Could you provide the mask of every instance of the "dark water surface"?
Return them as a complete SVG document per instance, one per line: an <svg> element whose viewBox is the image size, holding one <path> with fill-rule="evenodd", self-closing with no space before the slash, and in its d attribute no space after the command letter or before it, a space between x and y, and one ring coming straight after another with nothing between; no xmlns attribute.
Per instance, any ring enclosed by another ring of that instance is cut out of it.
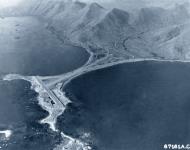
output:
<svg viewBox="0 0 190 150"><path fill-rule="evenodd" d="M96 150L162 150L164 144L187 144L190 140L190 63L181 63L177 62L173 63L169 62L157 62L150 61L146 62L140 62L123 64L100 70L88 73L77 78L70 82L66 87L67 94L72 100L74 104L70 104L65 114L59 117L59 127L67 133L76 137L80 137L85 132L91 132L92 144Z"/></svg>
<svg viewBox="0 0 190 150"><path fill-rule="evenodd" d="M30 52L20 52L4 53L0 55L0 71L4 74L13 73L25 75L43 75L41 76L55 75L62 74L73 70L76 69L84 64L88 60L89 54L82 48L71 46L63 46L58 49L51 48L48 50L43 50L37 49Z"/></svg>
<svg viewBox="0 0 190 150"><path fill-rule="evenodd" d="M70 45L66 45L61 41L57 37L57 36L51 33L43 22L39 20L34 17L7 17L9 18L0 19L0 73L6 74L15 73L25 75L45 75L43 76L52 75L56 75L71 71L81 66L87 62L89 55L87 51L83 48L77 47Z"/></svg>
<svg viewBox="0 0 190 150"><path fill-rule="evenodd" d="M37 97L38 94L34 91L30 89L30 83L20 80L9 82L4 81L0 81L0 130L6 130L8 129L14 132L8 141L0 140L0 145L3 150L52 150L54 146L60 142L61 138L59 134L51 131L47 125L43 125L39 124L40 120L48 115L48 113L42 110L38 104Z"/></svg>
<svg viewBox="0 0 190 150"><path fill-rule="evenodd" d="M75 69L83 65L89 59L89 54L82 48L69 45L65 45L60 41L45 28L45 25L34 17L12 17L8 18L0 19L0 91L0 130L11 130L13 133L9 141L0 140L0 149L7 150L52 150L62 139L59 134L51 131L48 126L39 124L40 120L48 115L48 113L42 110L38 103L37 97L38 95L35 91L31 90L30 83L20 80L8 82L6 81L2 81L1 77L6 74L15 73L25 75L42 75L44 76L61 74Z"/></svg>

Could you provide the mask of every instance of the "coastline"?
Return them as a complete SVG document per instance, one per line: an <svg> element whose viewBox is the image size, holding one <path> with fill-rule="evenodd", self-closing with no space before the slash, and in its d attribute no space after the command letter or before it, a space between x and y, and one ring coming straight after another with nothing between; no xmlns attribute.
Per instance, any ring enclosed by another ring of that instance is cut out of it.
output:
<svg viewBox="0 0 190 150"><path fill-rule="evenodd" d="M188 67L190 62L190 57L186 56L182 58L186 46L181 46L180 36L185 38L184 33L186 28L173 29L173 23L171 30L168 26L167 35L165 29L161 30L156 30L157 33L153 34L151 30L147 32L145 28L141 34L141 27L138 32L138 27L133 28L132 24L127 28L119 23L118 27L114 25L115 14L116 12L116 18L119 18L117 13L120 13L120 9L109 11L106 10L106 18L104 11L103 17L97 18L97 17L89 23L86 30L79 26L79 31L77 27L81 22L75 21L79 15L73 14L67 18L62 17L66 14L56 16L57 9L59 13L59 7L51 8L43 2L36 5L41 7L31 7L29 15L25 12L17 13L20 15L24 15L22 13L38 19L42 24L43 28L51 35L53 39L50 43L51 46L56 39L60 45L67 46L71 45L77 48L83 48L86 55L82 54L86 59L74 69L62 72L62 68L64 69L71 65L76 60L82 58L77 54L75 55L71 54L72 57L67 57L70 55L65 55L71 63L64 63L64 56L61 56L60 64L60 69L58 69L59 65L53 65L53 69L61 71L56 75L40 76L31 74L26 76L21 74L5 74L1 79L12 83L13 80L24 80L30 83L30 88L37 93L37 99L34 101L43 109L49 113L44 117L40 117L40 119L37 123L41 124L46 127L55 134L58 133L62 139L52 147L53 150L92 150L90 137L90 133L84 133L84 135L87 134L86 138L88 142L83 138L76 136L78 132L68 132L72 127L65 124L65 132L58 124L58 117L67 114L66 110L70 109L70 104L75 103L75 101L67 92L71 83L79 78L94 72L104 71L104 69L121 68L127 64L132 67L136 64L146 64L146 62L158 64L171 64L175 67L177 63L181 64L186 63ZM96 30L101 32L101 26L94 26L94 21L104 25L105 24L110 22L110 13L113 24L113 29L112 33L107 34L107 30L102 32L103 36L100 35L96 36ZM170 52L170 47L173 48L170 43L170 41L176 42L179 38L179 42L175 48L177 52L181 52L180 56L174 59L175 51ZM3 133L7 139L13 134L13 131L0 131L0 134ZM130 25L130 14L122 14L127 21L127 25ZM52 65L54 60L58 62L58 57L52 57L48 60ZM84 15L84 19L82 23L86 21L86 6L83 14L83 8L80 14ZM91 29L96 29L92 31L92 35L85 37ZM41 53L45 60L51 55L45 56L45 53ZM51 72L51 67L47 65L47 73ZM168 51L161 52L164 47L168 47ZM65 24L57 20L66 20ZM69 26L72 21L71 30L66 30L71 26ZM156 53L154 52L156 48L160 49ZM40 72L45 67L39 67ZM21 38L16 36L15 39L19 40ZM108 76L103 76L107 79L109 75L113 75L109 73ZM71 12L70 7L66 13ZM133 83L139 84L135 79ZM126 74L128 74L128 70L126 66ZM158 55L168 56L165 58ZM139 21L137 18L137 25L139 25ZM61 122L61 126L64 126L64 123ZM87 8L91 11L91 6ZM44 45L42 43L42 49L44 49ZM52 54L60 54L53 52ZM90 95L90 91L86 92ZM82 95L80 91L78 95ZM140 26L142 23L140 19ZM187 43L181 43L184 45ZM95 81L95 87L97 86ZM91 85L87 87L93 87ZM68 116L67 118L73 118ZM76 118L80 118L77 115ZM85 41L84 44L81 42ZM131 48L135 50L130 50ZM41 55L39 59L41 60Z"/></svg>
<svg viewBox="0 0 190 150"><path fill-rule="evenodd" d="M163 118L169 117L169 119L173 117L172 124L179 114L185 113L187 111L178 112L180 106L188 108L188 96L183 97L188 90L189 85L187 82L189 78L189 73L190 61L183 61L179 60L175 61L171 60L163 61L154 60L152 61L138 61L134 63L127 63L111 67L97 71L93 71L78 77L70 82L63 91L66 91L69 98L74 104L69 107L68 111L59 118L59 122L60 128L64 130L72 136L80 139L80 135L85 131L88 131L92 135L91 141L94 142L94 147L101 149L102 145L108 146L109 143L103 142L105 137L113 136L113 130L119 137L124 137L122 133L125 135L132 134L123 139L133 139L131 135L137 140L140 131L144 137L146 133L143 131L153 132L155 131L158 133L147 137L153 137L157 135L162 135L170 140L166 135L172 134L172 129L165 134L165 127L167 130L167 124ZM179 125L173 127L177 130L181 131L179 127L184 124L178 121ZM163 128L159 130L159 122L163 123ZM154 116L156 116L159 121L155 124ZM124 114L121 120L119 115L117 114ZM100 117L101 116L100 123L96 123ZM114 140L116 138L112 137L109 142ZM172 116L169 112L172 112L176 115ZM63 118L72 118L65 121ZM65 123L66 127L61 128ZM182 98L186 102L182 103ZM171 110L166 106L171 106ZM116 141L114 146L118 146ZM126 114L130 113L128 118ZM126 129L128 129L135 129L132 131ZM148 138L144 140L149 142ZM160 94L164 96L160 98ZM164 110L158 112L159 109ZM121 122L123 126L119 126ZM118 126L121 130L117 130ZM176 134L172 137L176 138ZM122 89L118 89L119 86ZM150 128L151 125L154 128ZM157 132L158 131L164 131L162 132ZM114 116L110 118L109 116ZM126 140L127 146L128 142ZM106 104L110 103L110 105ZM93 107L97 105L97 107Z"/></svg>
<svg viewBox="0 0 190 150"><path fill-rule="evenodd" d="M139 58L135 59L130 59L118 61L105 64L101 65L98 65L91 68L92 67L88 67L86 71L84 67L84 70L82 71L83 68L81 68L81 74L79 74L75 76L72 77L66 81L65 82L62 87L63 90L65 86L71 81L79 76L86 74L90 72L103 69L108 68L110 67L119 65L127 63L143 62L149 61L158 62L172 62L170 63L177 62L186 63L190 63L190 60L181 60L165 59L156 59L154 58L150 59L152 58L148 59L150 58L146 59L142 58Z"/></svg>
<svg viewBox="0 0 190 150"><path fill-rule="evenodd" d="M60 132L56 128L57 117L63 114L66 109L67 105L73 102L65 95L65 91L64 89L69 82L78 77L85 74L89 73L93 71L99 70L115 66L127 63L143 62L147 61L160 62L171 62L171 63L175 62L186 63L190 63L190 60L175 60L167 59L169 60L163 59L157 59L151 58L153 59L146 59L141 58L137 59L134 59L122 60L101 65L91 64L93 65L84 65L80 68L76 69L76 72L74 71L67 73L66 78L64 83L61 82L56 84L56 86L52 89L51 90L58 98L62 103L56 102L54 102L54 107L51 102L51 101L46 100L47 97L46 92L47 92L41 84L37 79L41 77L35 76L24 76L16 74L9 74L4 76L3 80L11 81L13 80L17 80L22 79L20 80L25 80L31 83L31 88L37 92L38 93L39 93L38 99L38 103L44 110L48 111L49 115L45 118L42 119L39 123L45 124L45 123L49 124L50 128L54 131L56 132ZM84 143L78 139L75 139L61 132L62 137L63 137L64 141L68 141L69 142L64 142L57 146L54 150L58 150L64 148L62 147L70 149L73 147L79 147L83 150L90 150L91 148L88 143Z"/></svg>

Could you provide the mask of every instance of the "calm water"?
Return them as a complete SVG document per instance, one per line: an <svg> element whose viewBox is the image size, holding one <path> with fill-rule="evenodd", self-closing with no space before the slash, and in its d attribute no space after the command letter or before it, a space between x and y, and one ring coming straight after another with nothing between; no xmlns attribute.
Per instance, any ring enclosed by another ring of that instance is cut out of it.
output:
<svg viewBox="0 0 190 150"><path fill-rule="evenodd" d="M37 98L38 94L30 88L30 83L20 80L13 81L9 82L1 80L1 77L6 74L15 73L25 75L58 75L75 69L83 65L88 60L89 54L82 48L66 45L57 40L55 36L50 33L40 21L32 17L24 17L18 18L12 17L10 18L0 19L0 95L0 130L12 130L13 134L8 142L0 140L0 148L4 150L52 150L55 145L59 143L62 138L59 134L51 131L48 126L39 124L39 120L40 120L49 114L42 110L38 104Z"/></svg>
<svg viewBox="0 0 190 150"><path fill-rule="evenodd" d="M2 53L0 56L0 73L5 74L11 73L15 73L25 75L46 75L44 76L51 75L56 75L71 71L83 65L88 60L89 54L82 48L71 46L65 46L58 49L56 49L52 48L48 50L41 50L37 49L33 51L29 52L22 52Z"/></svg>
<svg viewBox="0 0 190 150"><path fill-rule="evenodd" d="M36 93L30 89L30 83L20 80L9 82L0 82L0 130L6 130L8 129L14 131L9 141L0 141L0 145L3 150L52 150L55 145L60 142L61 138L59 134L53 132L49 129L47 125L42 125L38 123L41 119L48 115L48 113L42 110L40 106L37 103L37 93Z"/></svg>
<svg viewBox="0 0 190 150"><path fill-rule="evenodd" d="M71 71L79 67L85 63L88 59L89 55L85 49L68 45L64 45L62 41L61 41L53 34L49 31L44 23L37 19L33 17L9 17L4 19L0 19L0 46L1 44L0 51L0 74L17 73L27 75L54 75L61 74L66 72Z"/></svg>
<svg viewBox="0 0 190 150"><path fill-rule="evenodd" d="M190 63L150 62L140 62L124 64L92 72L77 78L70 82L65 89L67 91L67 95L72 99L73 103L68 108L65 114L59 117L59 127L67 133L76 137L80 137L85 132L91 133L92 146L94 144L94 149L101 150L162 150L164 144L187 144L190 140L190 85Z"/></svg>
<svg viewBox="0 0 190 150"><path fill-rule="evenodd" d="M37 98L38 94L30 88L30 83L21 80L13 81L9 82L0 80L0 130L5 130L9 129L13 131L13 135L9 141L0 141L0 146L4 150L51 150L59 143L62 138L59 134L51 131L47 125L40 125L38 122L43 118L49 114L44 111L38 106L38 102ZM4 56L0 56L0 71L2 71L0 75L3 75L7 73L16 73L30 75L55 75L66 72L73 69L78 67L83 64L88 58L83 49L78 48L69 46L66 52L53 52L39 53L38 52L30 54L25 53L16 55L12 54ZM9 62L7 61L9 57L19 61L18 62L14 61ZM73 57L77 57L72 62L71 61ZM42 54L43 53L43 58L41 58ZM8 143L8 146L4 145ZM66 58L67 53L68 51L68 55ZM72 55L72 57L69 56Z"/></svg>

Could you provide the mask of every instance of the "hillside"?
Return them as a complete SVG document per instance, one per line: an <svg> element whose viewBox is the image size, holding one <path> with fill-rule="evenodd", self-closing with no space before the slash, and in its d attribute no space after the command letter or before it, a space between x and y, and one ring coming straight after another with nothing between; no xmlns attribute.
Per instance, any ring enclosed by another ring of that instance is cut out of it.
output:
<svg viewBox="0 0 190 150"><path fill-rule="evenodd" d="M132 57L151 57L179 59L185 59L189 58L189 45L188 43L189 39L188 35L189 31L189 26L188 26L190 17L187 4L176 5L175 7L167 9L158 7L142 8L138 13L137 17L126 11L117 8L107 9L96 3L87 4L79 1L53 0L33 0L28 3L26 3L18 8L17 14L8 13L11 15L19 15L17 16L30 15L40 17L47 22L46 27L58 37L65 42L75 43L75 44L96 49L101 49L110 53L114 56L127 58Z"/></svg>

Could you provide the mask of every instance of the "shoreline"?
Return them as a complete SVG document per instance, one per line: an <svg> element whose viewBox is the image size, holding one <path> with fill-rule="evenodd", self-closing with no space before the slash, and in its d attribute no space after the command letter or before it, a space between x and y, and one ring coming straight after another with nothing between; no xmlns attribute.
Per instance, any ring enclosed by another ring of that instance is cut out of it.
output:
<svg viewBox="0 0 190 150"><path fill-rule="evenodd" d="M39 124L43 124L47 123L52 131L54 131L56 132L57 130L55 126L57 119L57 117L63 113L66 107L59 103L55 103L56 106L53 106L49 97L48 96L47 92L39 81L37 77L35 76L24 76L17 74L7 74L9 75L5 75L3 78L4 81L23 80L29 82L31 85L31 89L38 93L37 99L38 101L38 105L41 106L42 109L47 111L49 114L48 116L40 120ZM65 106L68 105L66 104L71 102L68 99L65 103Z"/></svg>
<svg viewBox="0 0 190 150"><path fill-rule="evenodd" d="M67 105L68 104L73 102L71 101L70 101L68 97L66 97L65 93L63 90L68 83L74 79L82 75L89 73L93 71L99 70L115 66L127 63L144 62L148 61L159 62L169 62L174 63L172 62L190 63L190 60L175 60L169 59L165 60L161 59L157 59L151 58L153 59L146 59L141 58L137 59L132 59L122 60L105 64L101 65L95 65L91 67L90 65L88 66L83 65L82 67L70 72L66 73L66 78L64 83L57 83L56 86L52 90L55 95L57 95L57 97L63 101L62 105L64 105L64 110ZM48 107L44 107L45 104L42 101L44 95L43 94L44 90L36 79L37 78L39 78L39 76L25 76L18 74L8 74L3 77L3 80L9 81L16 80L23 80L27 81L31 83L31 89L32 89L38 93L39 93L39 97L38 101L40 106L51 114L51 108L48 109ZM46 118L51 118L48 115L47 117L43 119L42 120L43 123L48 123L52 128L50 129L57 130L53 127L53 123L49 121L44 121L47 120L51 120ZM60 116L62 114L61 112ZM65 75L64 73L63 76Z"/></svg>
<svg viewBox="0 0 190 150"><path fill-rule="evenodd" d="M115 66L127 63L143 62L149 61L158 62L168 62L173 63L177 62L182 63L190 63L190 60L182 60L166 59L160 59L150 58L146 59L142 58L138 58L136 59L132 59L122 60L118 61L105 64L101 65L98 65L91 68L90 66L87 66L87 69L85 71L85 67L83 71L82 69L84 68L79 68L81 69L81 74L77 74L77 75L72 77L66 81L65 82L62 87L63 90L65 86L71 81L76 78L80 76L91 72L94 71L103 69ZM88 68L89 67L89 70Z"/></svg>
<svg viewBox="0 0 190 150"><path fill-rule="evenodd" d="M67 85L68 84L73 80L82 75L84 75L91 72L112 67L119 65L125 64L128 63L145 62L148 61L146 62L150 61L155 62L164 62L177 63L175 62L184 63L190 63L190 60L178 60L166 59L168 60L160 59L153 59L155 58L150 59L146 59L138 58L140 59L135 59L123 60L116 62L114 62L106 64L100 66L96 66L92 68L87 71L80 73L82 74L77 74L77 75L72 77L66 81L65 82L62 86L61 89L62 87L62 92L65 93L65 88ZM68 148L69 150L72 149L73 145L74 144L75 146L77 142L81 140L80 139L75 139L76 140L75 143L74 143L73 138L72 138L69 136L65 135L63 138L63 139L67 138L68 139L72 139L72 140L69 141L73 144L67 145L68 144L63 144L57 145L59 146L55 149L53 150L62 150L64 148ZM82 145L81 144L77 144L81 149L81 145L82 146L82 150L91 150L91 147L87 145L89 144L87 143L82 143ZM65 95L71 102L73 101L69 97ZM62 135L64 135L63 133ZM67 147L69 146L69 148Z"/></svg>
<svg viewBox="0 0 190 150"><path fill-rule="evenodd" d="M120 65L127 63L146 62L146 61L161 62L169 62L173 63L177 62L182 63L190 63L190 60L175 60L167 59L169 60L163 59L157 59L151 58L153 59L149 59L137 58L139 59L134 59L120 60L115 62L107 63L100 65L93 64L89 65L84 65L74 71L72 71L62 75L64 77L65 75L65 81L66 82L62 83L62 79L59 83L56 83L56 85L53 89L49 90L58 98L60 102L54 101L55 104L53 106L51 101L47 99L47 92L42 85L38 80L39 76L24 76L17 74L10 74L3 76L3 80L9 81L16 80L23 80L27 81L31 83L31 88L39 94L38 97L38 104L45 110L49 113L49 115L41 120L39 123L44 124L48 124L51 129L56 132L60 132L64 140L68 141L69 142L64 142L57 146L54 150L59 150L65 148L79 147L83 150L90 150L91 148L88 144L83 142L79 139L75 139L71 137L56 129L57 118L64 113L68 104L73 102L65 95L65 91L64 89L68 83L74 79L82 75L89 73L93 71L99 70L115 66Z"/></svg>
<svg viewBox="0 0 190 150"><path fill-rule="evenodd" d="M115 66L120 65L127 63L145 62L147 61L160 62L168 62L173 63L177 62L182 63L190 63L190 60L175 60L167 59L169 60L157 59L153 59L155 58L149 59L143 59L141 58L137 59L133 59L123 60L119 61L106 64L98 66L98 65L89 69L88 68L86 72L84 67L84 69L83 72L81 67L81 73L74 75L76 76L70 76L72 77L66 80L64 84L63 84L61 88L62 88L62 92L65 93L65 88L67 85L68 84L73 80L78 77L82 75L84 75L91 72L107 68ZM67 148L70 150L71 148L72 150L73 145L78 145L81 149L81 145L82 146L82 150L91 150L91 147L89 146L85 146L84 148L84 145L88 145L88 143L82 143L82 145L80 143L80 146L77 144L76 144L78 140L80 141L80 139L74 139L77 140L74 144L72 139L71 141L70 139L70 142L73 143L69 145L65 144L61 144L57 146L59 147L60 145L60 148L59 149L57 148L53 150L61 150L66 147ZM69 139L72 137L68 136L65 135L63 138L64 140L65 138ZM68 96L67 98L72 102L70 98ZM69 148L67 147L69 146Z"/></svg>

